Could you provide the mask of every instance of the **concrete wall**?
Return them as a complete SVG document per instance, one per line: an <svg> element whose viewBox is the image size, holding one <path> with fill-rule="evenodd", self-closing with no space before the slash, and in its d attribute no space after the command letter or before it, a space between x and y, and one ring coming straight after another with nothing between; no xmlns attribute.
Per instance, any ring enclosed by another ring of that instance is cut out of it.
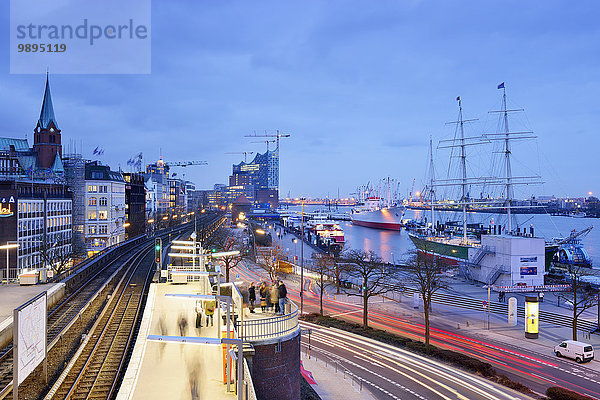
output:
<svg viewBox="0 0 600 400"><path fill-rule="evenodd" d="M260 342L254 343L255 354L252 359L252 378L258 400L300 400L300 330L291 337L288 337L284 340L280 342Z"/></svg>

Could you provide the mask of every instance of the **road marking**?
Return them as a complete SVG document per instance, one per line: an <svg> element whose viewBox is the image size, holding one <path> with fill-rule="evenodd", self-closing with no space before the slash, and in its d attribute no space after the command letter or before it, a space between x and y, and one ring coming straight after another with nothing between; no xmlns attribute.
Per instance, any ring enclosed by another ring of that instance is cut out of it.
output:
<svg viewBox="0 0 600 400"><path fill-rule="evenodd" d="M358 310L346 312L332 315L330 316L333 317L333 318L345 315L347 315L362 312L362 309L358 309Z"/></svg>

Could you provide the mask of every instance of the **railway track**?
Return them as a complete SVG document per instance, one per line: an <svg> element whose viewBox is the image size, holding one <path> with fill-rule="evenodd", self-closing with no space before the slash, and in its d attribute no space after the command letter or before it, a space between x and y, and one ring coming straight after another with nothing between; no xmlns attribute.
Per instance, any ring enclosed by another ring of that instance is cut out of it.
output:
<svg viewBox="0 0 600 400"><path fill-rule="evenodd" d="M116 257L105 263L98 261L99 265L92 274L83 273L85 280L73 275L66 279L75 278L75 285L67 284L67 288L72 287L63 300L48 311L48 348L49 382L51 383L59 379L68 362L75 354L87 332L99 323L99 319L108 301L115 298L114 292L126 269L139 262L142 254L147 255L154 241L153 237L128 247L124 246ZM0 350L0 400L12 392L12 369L13 363L12 346ZM28 398L40 398L49 390L40 375L34 373L19 387L19 393ZM202 228L210 236L224 221L223 216L205 215ZM180 233L189 227L180 226L157 235L166 238ZM131 301L142 305L146 297L142 294L142 302L137 301L132 293ZM120 359L118 370L125 365L126 359ZM114 348L120 345L120 341L114 341ZM114 365L106 364L105 369L110 369ZM144 287L136 283L134 287Z"/></svg>
<svg viewBox="0 0 600 400"><path fill-rule="evenodd" d="M115 393L124 362L128 354L142 307L144 295L151 280L153 259L151 252L147 250L136 256L122 278L107 307L84 342L74 361L70 363L57 382L47 395L45 399L109 399Z"/></svg>
<svg viewBox="0 0 600 400"><path fill-rule="evenodd" d="M91 299L101 291L107 279L122 267L129 259L130 255L127 252L98 271L86 282L69 295L49 311L48 316L48 341L51 343L61 336L63 331L77 316L85 305L89 303ZM13 361L12 346L4 348L0 360L0 395L10 390L12 379Z"/></svg>

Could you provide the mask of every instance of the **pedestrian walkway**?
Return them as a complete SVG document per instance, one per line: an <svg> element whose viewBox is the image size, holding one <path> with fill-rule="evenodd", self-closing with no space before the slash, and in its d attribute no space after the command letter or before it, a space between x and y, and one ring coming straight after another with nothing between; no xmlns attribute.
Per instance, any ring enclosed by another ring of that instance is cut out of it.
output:
<svg viewBox="0 0 600 400"><path fill-rule="evenodd" d="M355 399L360 400L374 400L376 399L366 387L361 388L350 376L346 376L342 368L336 368L333 360L317 359L313 354L311 358L303 351L301 351L301 356L304 368L311 373L317 385L311 385L321 398L321 400Z"/></svg>

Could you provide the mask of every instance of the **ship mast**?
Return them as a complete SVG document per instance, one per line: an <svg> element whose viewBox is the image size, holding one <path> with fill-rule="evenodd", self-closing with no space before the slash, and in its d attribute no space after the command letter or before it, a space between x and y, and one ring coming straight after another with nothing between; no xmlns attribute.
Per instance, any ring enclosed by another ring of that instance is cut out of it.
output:
<svg viewBox="0 0 600 400"><path fill-rule="evenodd" d="M537 175L529 176L512 176L511 156L512 154L511 145L511 141L518 140L527 140L536 138L531 131L512 132L509 130L508 115L513 112L522 112L524 109L508 109L505 85L503 81L497 88L503 90L501 110L493 111L489 113L500 113L500 121L504 129L498 129L498 133L492 133L484 134L483 137L489 141L501 141L503 147L501 152L504 158L503 173L503 177L497 179L497 184L504 186L505 191L504 202L503 206L507 209L507 232L509 235L513 234L512 217L512 212L513 187L516 185L524 185L541 184L541 177Z"/></svg>
<svg viewBox="0 0 600 400"><path fill-rule="evenodd" d="M508 234L512 234L512 225L511 206L512 196L511 175L512 177L510 154L511 156L510 145L510 134L508 122L508 113L506 99L506 94L505 85L502 83L503 94L502 107L505 131L504 144L505 165L506 193L507 220Z"/></svg>
<svg viewBox="0 0 600 400"><path fill-rule="evenodd" d="M467 186L466 156L465 142L464 131L464 124L462 112L462 105L460 97L457 97L459 108L459 118L460 140L460 155L461 173L462 181L461 185L462 191L462 196L461 200L462 206L462 214L463 236L463 243L467 244L467 229L466 208Z"/></svg>
<svg viewBox="0 0 600 400"><path fill-rule="evenodd" d="M430 135L430 185L431 219L431 230L433 235L435 234L434 213L434 203L435 197L434 192L435 194L434 187L434 168L433 151L432 138Z"/></svg>

